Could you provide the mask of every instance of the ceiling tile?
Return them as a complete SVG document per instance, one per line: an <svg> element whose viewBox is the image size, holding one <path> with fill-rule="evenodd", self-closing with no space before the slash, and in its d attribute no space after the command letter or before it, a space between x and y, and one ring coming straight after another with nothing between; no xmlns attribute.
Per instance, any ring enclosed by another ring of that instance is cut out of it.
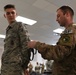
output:
<svg viewBox="0 0 76 75"><path fill-rule="evenodd" d="M41 1L38 0L32 5L41 9L45 8L48 4L49 6L49 2L48 2L44 0L39 0Z"/></svg>

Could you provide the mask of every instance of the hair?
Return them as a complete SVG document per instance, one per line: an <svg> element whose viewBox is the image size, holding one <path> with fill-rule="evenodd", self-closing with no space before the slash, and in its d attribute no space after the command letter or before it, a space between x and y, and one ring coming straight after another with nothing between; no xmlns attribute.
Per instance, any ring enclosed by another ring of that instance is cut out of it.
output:
<svg viewBox="0 0 76 75"><path fill-rule="evenodd" d="M4 10L9 9L7 8L12 8L17 9L14 7L16 6L12 4L8 4L4 6Z"/></svg>
<svg viewBox="0 0 76 75"><path fill-rule="evenodd" d="M60 8L62 10L63 14L67 13L68 11L72 17L74 16L74 12L72 8L68 6L61 6L58 10L57 8L57 12Z"/></svg>

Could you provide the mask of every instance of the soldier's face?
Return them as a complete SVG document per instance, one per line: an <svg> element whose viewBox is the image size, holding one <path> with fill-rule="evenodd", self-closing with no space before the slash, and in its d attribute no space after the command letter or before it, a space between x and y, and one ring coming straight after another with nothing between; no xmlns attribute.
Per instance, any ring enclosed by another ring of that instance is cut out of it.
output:
<svg viewBox="0 0 76 75"><path fill-rule="evenodd" d="M13 8L9 8L5 10L5 12L4 17L7 18L8 22L11 23L12 23L13 20L14 22L17 15L16 10Z"/></svg>
<svg viewBox="0 0 76 75"><path fill-rule="evenodd" d="M60 25L61 26L65 26L66 24L66 14L62 14L64 13L59 9L57 12L57 16L56 20Z"/></svg>

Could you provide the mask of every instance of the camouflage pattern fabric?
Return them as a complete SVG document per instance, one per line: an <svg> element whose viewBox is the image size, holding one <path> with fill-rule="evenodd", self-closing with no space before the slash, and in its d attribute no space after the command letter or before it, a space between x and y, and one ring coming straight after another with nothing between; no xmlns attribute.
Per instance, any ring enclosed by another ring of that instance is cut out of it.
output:
<svg viewBox="0 0 76 75"><path fill-rule="evenodd" d="M42 53L41 54L44 59L50 60L54 60L52 67L52 71L53 75L76 75L76 26L75 25L71 25L66 29L65 29L63 33L62 32L61 36L56 45L50 45L43 43L37 42L36 46L34 47L40 52L38 53Z"/></svg>
<svg viewBox="0 0 76 75"><path fill-rule="evenodd" d="M28 32L26 27L27 26L20 22L13 22L12 24L7 27L6 32L6 37L4 41L5 42L4 45L4 51L2 55L2 62L1 71L1 75L22 75L22 70L27 68L27 66L29 62L29 55L28 50L27 43L29 40Z"/></svg>

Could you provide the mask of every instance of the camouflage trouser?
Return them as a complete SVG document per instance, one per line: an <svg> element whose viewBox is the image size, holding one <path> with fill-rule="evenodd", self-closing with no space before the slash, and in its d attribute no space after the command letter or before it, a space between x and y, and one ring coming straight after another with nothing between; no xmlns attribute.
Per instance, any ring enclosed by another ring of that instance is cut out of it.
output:
<svg viewBox="0 0 76 75"><path fill-rule="evenodd" d="M10 64L2 64L1 69L1 75L24 75L22 73L22 69L21 65L15 64L16 63L12 64L14 63Z"/></svg>

